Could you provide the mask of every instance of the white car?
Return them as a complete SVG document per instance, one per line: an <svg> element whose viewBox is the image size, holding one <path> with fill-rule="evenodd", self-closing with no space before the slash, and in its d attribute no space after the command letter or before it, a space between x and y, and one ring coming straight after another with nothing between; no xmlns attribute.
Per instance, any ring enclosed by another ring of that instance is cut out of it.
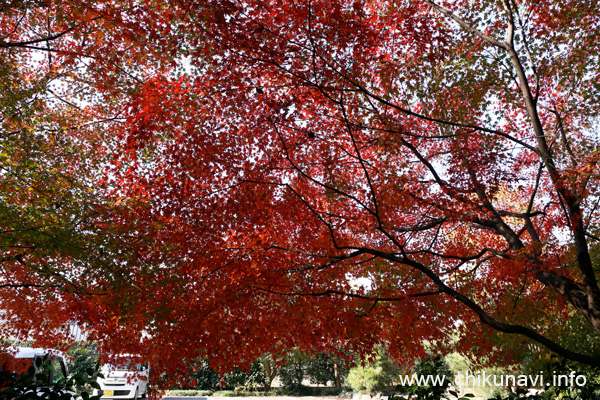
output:
<svg viewBox="0 0 600 400"><path fill-rule="evenodd" d="M67 366L63 354L58 350L38 348L19 347L15 350L9 349L0 353L0 371L18 375L27 373L28 369L32 367L35 369L35 373L32 384L21 387L15 388L17 390L11 395L23 398L54 398L58 395L63 399L65 394L69 394L70 398L75 399L80 397L76 393L69 390L61 384L55 385L60 379L65 384L69 378ZM42 360L40 365L38 365L40 359Z"/></svg>
<svg viewBox="0 0 600 400"><path fill-rule="evenodd" d="M102 395L101 399L136 399L146 397L148 386L149 370L146 365L140 364L127 359L127 356L123 356L117 365L107 364L103 365L101 372L104 377L97 380L99 384ZM94 395L99 394L95 389Z"/></svg>
<svg viewBox="0 0 600 400"><path fill-rule="evenodd" d="M44 384L56 383L59 379L68 377L68 371L64 356L61 352L57 350L38 348L18 347L15 352L9 352L3 355L0 370L5 370L19 373L26 372L31 365L36 369L36 376L38 371L35 359L47 357L44 365L50 365L49 369L43 368L44 375Z"/></svg>

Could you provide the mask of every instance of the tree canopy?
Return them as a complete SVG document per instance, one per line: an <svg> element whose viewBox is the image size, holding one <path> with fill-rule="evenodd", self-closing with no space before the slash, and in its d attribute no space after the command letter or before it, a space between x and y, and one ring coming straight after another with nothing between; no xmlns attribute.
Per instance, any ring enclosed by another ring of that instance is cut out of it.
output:
<svg viewBox="0 0 600 400"><path fill-rule="evenodd" d="M599 150L598 115L600 90L598 50L600 23L594 4L584 1L455 0L341 1L234 0L38 1L4 1L0 13L2 65L2 202L2 289L5 335L34 335L49 342L49 333L74 320L112 352L144 354L172 370L183 369L182 358L209 357L213 366L227 368L293 347L366 352L382 341L395 358L423 355L425 341L442 346L460 331L460 349L477 348L500 359L512 359L521 347L532 344L573 360L600 366L598 347L580 348L564 330L577 320L587 339L600 333L600 291L598 285Z"/></svg>

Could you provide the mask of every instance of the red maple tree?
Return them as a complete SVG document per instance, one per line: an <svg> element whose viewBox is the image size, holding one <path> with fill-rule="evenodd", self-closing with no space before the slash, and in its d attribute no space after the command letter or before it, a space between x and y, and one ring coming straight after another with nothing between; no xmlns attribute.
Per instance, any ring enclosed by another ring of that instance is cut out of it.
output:
<svg viewBox="0 0 600 400"><path fill-rule="evenodd" d="M593 337L600 331L600 293L597 281L599 150L596 109L598 105L597 14L588 2L452 1L150 1L115 1L57 4L26 2L4 14L2 51L19 53L13 70L26 74L23 60L37 52L44 52L49 71L65 89L66 111L53 104L39 112L66 126L93 123L94 129L78 129L78 144L100 135L105 150L85 177L95 181L93 215L85 229L77 229L89 251L75 254L60 246L55 257L40 243L41 255L12 250L2 263L6 274L17 274L20 283L1 293L11 300L10 312L20 330L32 326L23 316L24 304L47 309L36 324L58 322L57 314L88 325L91 335L116 352L139 352L162 360L164 366L179 366L183 357L209 356L214 365L226 367L295 345L320 349L345 347L363 353L382 340L395 357L423 354L423 340L442 345L452 332L463 331L461 346L489 349L499 344L490 332L499 332L534 342L566 358L600 366L595 350L580 350L563 343L560 328L568 318L582 319ZM517 349L514 341L499 347L499 355ZM13 247L33 239L16 235ZM18 201L37 211L37 202ZM50 296L37 303L32 294ZM44 36L37 28L53 25ZM39 92L49 98L50 86ZM39 129L33 119L27 129ZM104 177L93 175L104 167Z"/></svg>

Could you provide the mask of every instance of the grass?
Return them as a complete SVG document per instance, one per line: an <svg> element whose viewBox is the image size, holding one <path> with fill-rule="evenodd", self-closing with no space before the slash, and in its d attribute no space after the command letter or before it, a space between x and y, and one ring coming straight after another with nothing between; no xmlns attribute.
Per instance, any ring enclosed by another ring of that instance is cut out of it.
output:
<svg viewBox="0 0 600 400"><path fill-rule="evenodd" d="M230 397L275 396L279 396L283 395L287 396L291 395L296 396L336 396L345 389L350 390L349 388L339 389L324 387L303 387L295 392L291 392L281 389L272 389L268 391L255 391L233 390L221 390L217 391L205 390L166 390L164 396L188 397L192 396L205 397L209 396L216 397Z"/></svg>
<svg viewBox="0 0 600 400"><path fill-rule="evenodd" d="M175 396L179 397L196 396L203 397L210 396L214 393L213 392L209 390L167 390L164 395L167 396Z"/></svg>
<svg viewBox="0 0 600 400"><path fill-rule="evenodd" d="M167 396L188 397L193 396L205 397L209 396L218 397L235 397L240 396L244 397L257 396L276 396L282 394L275 390L266 391L254 391L232 390L222 390L218 391L202 390L167 390L164 395Z"/></svg>

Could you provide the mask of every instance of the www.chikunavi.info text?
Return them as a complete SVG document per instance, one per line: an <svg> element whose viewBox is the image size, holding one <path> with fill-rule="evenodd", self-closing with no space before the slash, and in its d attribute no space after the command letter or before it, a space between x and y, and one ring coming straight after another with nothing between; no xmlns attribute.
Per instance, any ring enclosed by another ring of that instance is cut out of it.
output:
<svg viewBox="0 0 600 400"><path fill-rule="evenodd" d="M588 378L584 375L579 375L574 372L567 374L556 374L546 377L541 373L537 375L511 374L497 375L499 374L489 374L484 371L480 373L457 373L452 380L444 375L419 375L417 374L400 376L400 384L406 386L443 386L450 383L460 387L464 386L473 387L493 386L514 387L538 387L561 386L585 386Z"/></svg>

